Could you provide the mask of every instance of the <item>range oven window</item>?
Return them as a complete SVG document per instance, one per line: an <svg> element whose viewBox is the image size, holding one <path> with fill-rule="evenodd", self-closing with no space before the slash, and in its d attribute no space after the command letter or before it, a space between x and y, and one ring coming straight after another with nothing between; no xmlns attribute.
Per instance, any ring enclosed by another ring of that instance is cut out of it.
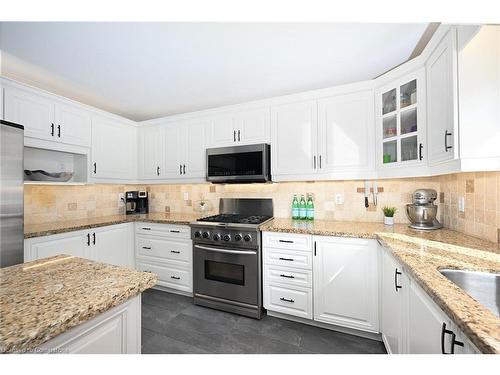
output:
<svg viewBox="0 0 500 375"><path fill-rule="evenodd" d="M259 151L254 152L247 152L228 154L208 155L208 176L232 176L255 175L263 175L263 152Z"/></svg>
<svg viewBox="0 0 500 375"><path fill-rule="evenodd" d="M242 265L230 263L220 262L209 260L205 260L205 279L240 285L244 285L245 280L244 275L244 266Z"/></svg>

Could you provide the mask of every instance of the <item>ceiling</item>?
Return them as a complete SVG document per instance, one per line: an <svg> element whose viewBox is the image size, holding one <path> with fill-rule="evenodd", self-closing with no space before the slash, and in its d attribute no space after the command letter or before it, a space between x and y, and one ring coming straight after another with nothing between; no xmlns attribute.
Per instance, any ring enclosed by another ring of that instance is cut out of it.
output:
<svg viewBox="0 0 500 375"><path fill-rule="evenodd" d="M420 39L428 24L304 23L67 23L42 22L35 23L0 23L0 47L2 51L2 75L27 83L137 121L249 101L370 79L407 60Z"/></svg>

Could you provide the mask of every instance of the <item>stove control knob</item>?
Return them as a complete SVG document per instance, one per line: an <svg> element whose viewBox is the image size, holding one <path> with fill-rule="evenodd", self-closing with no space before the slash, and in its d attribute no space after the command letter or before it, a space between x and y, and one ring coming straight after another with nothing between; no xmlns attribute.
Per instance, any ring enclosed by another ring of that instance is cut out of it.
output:
<svg viewBox="0 0 500 375"><path fill-rule="evenodd" d="M208 231L207 233L206 231L202 233L202 237L205 239L208 239L210 235Z"/></svg>
<svg viewBox="0 0 500 375"><path fill-rule="evenodd" d="M243 238L245 242L250 242L252 239L251 235L249 234L245 234Z"/></svg>
<svg viewBox="0 0 500 375"><path fill-rule="evenodd" d="M229 234L225 234L222 239L226 242L227 242L231 240L231 236Z"/></svg>
<svg viewBox="0 0 500 375"><path fill-rule="evenodd" d="M200 238L202 235L203 234L199 231L195 231L194 233L194 237L196 238Z"/></svg>
<svg viewBox="0 0 500 375"><path fill-rule="evenodd" d="M238 242L242 240L242 235L240 234L236 234L234 238L236 242L237 240Z"/></svg>
<svg viewBox="0 0 500 375"><path fill-rule="evenodd" d="M213 240L215 241L219 241L221 239L221 235L219 234L214 234L213 236Z"/></svg>

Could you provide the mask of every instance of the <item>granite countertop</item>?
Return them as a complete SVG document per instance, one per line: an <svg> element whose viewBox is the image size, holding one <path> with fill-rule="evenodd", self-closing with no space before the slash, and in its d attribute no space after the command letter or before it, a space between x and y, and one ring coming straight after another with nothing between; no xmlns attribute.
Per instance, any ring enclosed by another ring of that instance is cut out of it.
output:
<svg viewBox="0 0 500 375"><path fill-rule="evenodd" d="M500 249L498 244L486 241L447 229L424 232L414 230L405 225L386 226L381 223L341 222L317 220L313 222L302 222L289 219L275 219L261 226L262 231L279 232L376 239L389 249L407 272L447 314L460 328L477 348L485 353L500 353L500 319L490 311L441 274L438 270L446 268L500 273Z"/></svg>
<svg viewBox="0 0 500 375"><path fill-rule="evenodd" d="M32 350L41 344L77 325L89 320L115 306L119 305L134 296L153 286L157 280L157 276L151 273L141 272L126 268L109 265L66 255L52 257L0 269L0 306L1 310L0 327L0 352L24 352Z"/></svg>
<svg viewBox="0 0 500 375"><path fill-rule="evenodd" d="M26 239L63 233L80 230L85 230L105 226L130 222L144 222L170 224L186 225L202 216L203 215L187 214L161 213L151 213L139 215L116 215L82 219L72 220L67 220L38 224L30 224L24 226L24 238Z"/></svg>

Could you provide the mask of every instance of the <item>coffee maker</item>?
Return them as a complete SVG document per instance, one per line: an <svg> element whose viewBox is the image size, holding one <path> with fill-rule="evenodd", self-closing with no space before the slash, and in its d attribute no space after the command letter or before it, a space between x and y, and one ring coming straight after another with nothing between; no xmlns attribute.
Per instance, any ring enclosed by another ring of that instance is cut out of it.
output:
<svg viewBox="0 0 500 375"><path fill-rule="evenodd" d="M148 199L148 193L145 191L129 191L125 193L126 205L126 215L133 214L146 214L149 212Z"/></svg>
<svg viewBox="0 0 500 375"><path fill-rule="evenodd" d="M413 193L412 198L413 204L406 204L406 214L411 223L409 226L414 229L427 230L433 230L442 228L442 224L436 219L438 206L434 205L434 202L437 198L437 192L433 189L418 189Z"/></svg>

